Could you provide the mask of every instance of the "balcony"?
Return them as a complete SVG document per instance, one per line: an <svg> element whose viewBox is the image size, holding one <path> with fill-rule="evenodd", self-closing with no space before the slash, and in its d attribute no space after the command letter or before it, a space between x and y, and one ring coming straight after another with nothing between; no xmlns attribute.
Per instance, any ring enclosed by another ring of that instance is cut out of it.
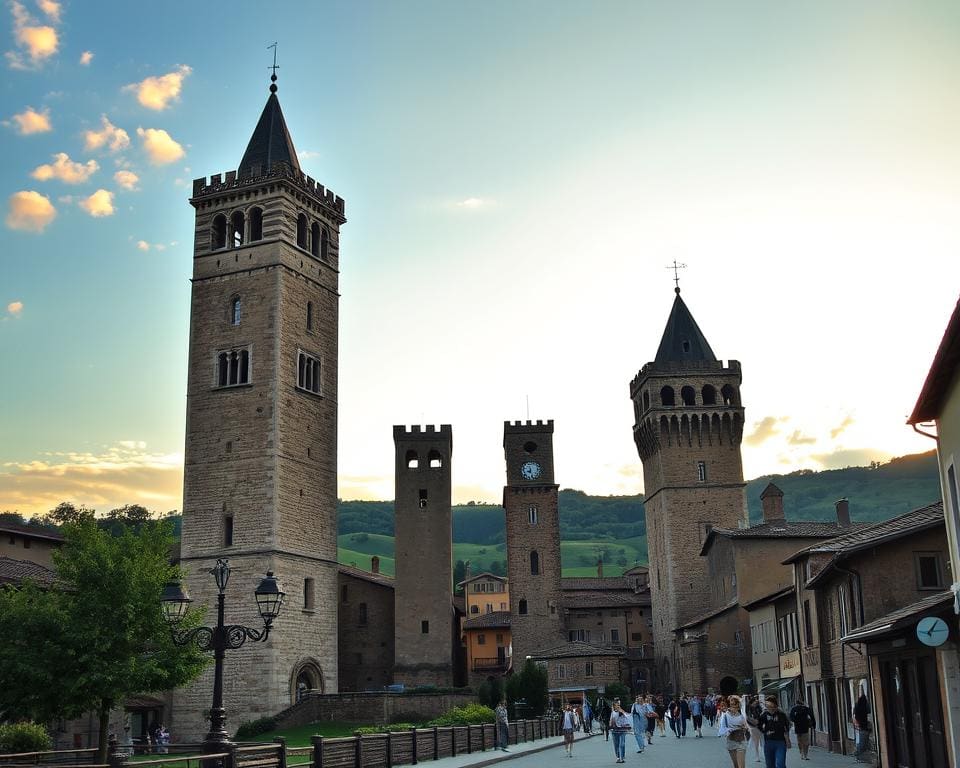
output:
<svg viewBox="0 0 960 768"><path fill-rule="evenodd" d="M472 672L504 672L509 668L511 661L511 656L502 656L504 657L482 658L473 658Z"/></svg>

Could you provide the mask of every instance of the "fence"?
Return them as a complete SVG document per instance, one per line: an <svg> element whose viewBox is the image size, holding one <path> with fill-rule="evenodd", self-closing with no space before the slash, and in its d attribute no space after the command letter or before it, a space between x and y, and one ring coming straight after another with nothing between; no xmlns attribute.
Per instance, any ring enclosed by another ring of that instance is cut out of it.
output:
<svg viewBox="0 0 960 768"><path fill-rule="evenodd" d="M447 757L484 751L496 747L495 724L463 726L412 728L408 730L334 738L311 736L311 746L287 748L285 739L279 738L269 743L235 743L227 745L222 753L203 754L199 744L174 744L163 756L135 755L130 747L112 747L108 765L95 764L96 749L0 755L0 768L391 768L402 765L414 765ZM509 725L509 744L517 744L549 738L559 735L557 721L552 718L517 720Z"/></svg>

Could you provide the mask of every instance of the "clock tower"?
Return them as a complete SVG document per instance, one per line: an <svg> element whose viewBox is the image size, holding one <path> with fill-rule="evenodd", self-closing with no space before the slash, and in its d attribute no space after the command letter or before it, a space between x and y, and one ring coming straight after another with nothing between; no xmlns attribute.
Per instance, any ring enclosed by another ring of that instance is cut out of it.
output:
<svg viewBox="0 0 960 768"><path fill-rule="evenodd" d="M552 442L554 423L550 421L504 422L504 448L507 482L503 494L506 528L507 566L510 589L513 668L520 669L527 655L562 644L560 533L558 507L558 486L554 481L554 466Z"/></svg>

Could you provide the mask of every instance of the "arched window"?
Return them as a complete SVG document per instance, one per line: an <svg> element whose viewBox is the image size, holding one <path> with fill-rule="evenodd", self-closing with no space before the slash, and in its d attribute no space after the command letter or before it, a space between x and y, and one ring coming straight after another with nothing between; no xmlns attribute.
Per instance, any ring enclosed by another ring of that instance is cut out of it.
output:
<svg viewBox="0 0 960 768"><path fill-rule="evenodd" d="M661 398L661 404L665 406L674 406L675 404L674 391L672 387L668 386L664 386L661 390L660 396Z"/></svg>
<svg viewBox="0 0 960 768"><path fill-rule="evenodd" d="M235 326L239 325L241 321L241 300L239 296L236 296L231 299L230 310L230 323Z"/></svg>
<svg viewBox="0 0 960 768"><path fill-rule="evenodd" d="M298 352L297 367L297 388L318 394L321 394L321 364L320 360L301 351Z"/></svg>
<svg viewBox="0 0 960 768"><path fill-rule="evenodd" d="M716 405L716 390L712 385L706 384L702 390L702 399L704 405Z"/></svg>
<svg viewBox="0 0 960 768"><path fill-rule="evenodd" d="M236 349L218 353L217 362L217 374L216 378L218 386L231 386L250 383L249 349Z"/></svg>
<svg viewBox="0 0 960 768"><path fill-rule="evenodd" d="M245 231L245 219L242 211L235 211L231 217L231 232L232 230L231 241L232 247L239 247L244 243Z"/></svg>
<svg viewBox="0 0 960 768"><path fill-rule="evenodd" d="M227 353L223 352L218 355L218 376L217 380L218 386L226 386L228 379L228 357Z"/></svg>
<svg viewBox="0 0 960 768"><path fill-rule="evenodd" d="M642 395L643 410L645 411L649 409L650 405L650 399L648 391L644 391Z"/></svg>
<svg viewBox="0 0 960 768"><path fill-rule="evenodd" d="M442 468L442 458L439 452L435 450L431 450L428 455L428 464L430 468Z"/></svg>
<svg viewBox="0 0 960 768"><path fill-rule="evenodd" d="M320 256L320 225L314 222L311 227L311 240L310 247L311 253L315 256Z"/></svg>
<svg viewBox="0 0 960 768"><path fill-rule="evenodd" d="M255 207L250 210L249 221L249 225L250 229L249 234L249 240L252 242L262 240L262 219L263 213L262 209L258 207Z"/></svg>
<svg viewBox="0 0 960 768"><path fill-rule="evenodd" d="M307 302L306 317L306 327L308 331L313 331L313 306L312 302Z"/></svg>
<svg viewBox="0 0 960 768"><path fill-rule="evenodd" d="M297 245L303 249L307 249L307 220L305 215L301 213L298 217L297 222Z"/></svg>
<svg viewBox="0 0 960 768"><path fill-rule="evenodd" d="M739 405L736 389L732 385L726 384L721 389L721 394L724 405Z"/></svg>
<svg viewBox="0 0 960 768"><path fill-rule="evenodd" d="M686 385L681 388L681 400L684 406L691 406L695 405L695 391L692 386Z"/></svg>
<svg viewBox="0 0 960 768"><path fill-rule="evenodd" d="M329 234L327 229L324 225L321 230L320 241L320 258L323 260L328 260L329 238Z"/></svg>
<svg viewBox="0 0 960 768"><path fill-rule="evenodd" d="M405 463L408 469L417 469L419 466L419 458L417 452L411 449L406 452Z"/></svg>
<svg viewBox="0 0 960 768"><path fill-rule="evenodd" d="M212 247L214 250L226 247L226 233L227 225L226 218L223 214L219 214L213 220L211 233Z"/></svg>
<svg viewBox="0 0 960 768"><path fill-rule="evenodd" d="M538 552L534 550L530 552L530 569L531 575L540 575L540 567L539 556Z"/></svg>
<svg viewBox="0 0 960 768"><path fill-rule="evenodd" d="M526 599L520 599L518 602L518 615L526 615L528 612L527 602Z"/></svg>

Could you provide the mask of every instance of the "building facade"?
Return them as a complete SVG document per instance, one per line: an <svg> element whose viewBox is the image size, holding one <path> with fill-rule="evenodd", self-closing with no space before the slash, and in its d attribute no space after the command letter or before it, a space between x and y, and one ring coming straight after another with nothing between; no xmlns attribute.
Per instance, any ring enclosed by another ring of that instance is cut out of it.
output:
<svg viewBox="0 0 960 768"><path fill-rule="evenodd" d="M393 682L395 633L394 635L395 615L394 580L381 573L379 567L379 558L373 556L370 571L346 565L339 566L338 641L338 672L339 690L344 692L382 690ZM301 697L306 689L300 689Z"/></svg>
<svg viewBox="0 0 960 768"><path fill-rule="evenodd" d="M740 397L741 371L739 362L731 361L726 365L719 361L677 291L673 306L655 360L644 365L629 386L634 408L634 441L643 464L646 520L657 667L657 687L669 693L694 688L694 679L680 675L680 646L674 630L699 615L712 586L699 550L706 532L713 527L736 528L747 523L747 511L740 449L744 415Z"/></svg>
<svg viewBox="0 0 960 768"><path fill-rule="evenodd" d="M337 408L339 231L345 221L343 200L302 172L274 85L237 170L194 180L190 202L195 210L195 226L188 373L181 564L188 590L199 605L213 606L217 587L208 572L218 558L228 558L233 572L227 587L227 621L248 624L257 620L252 591L267 570L276 573L286 592L286 602L267 643L249 643L228 655L224 675L224 697L230 704L228 728L282 710L296 700L298 689L337 691ZM203 737L213 674L211 668L193 684L175 692L171 728L184 740Z"/></svg>

